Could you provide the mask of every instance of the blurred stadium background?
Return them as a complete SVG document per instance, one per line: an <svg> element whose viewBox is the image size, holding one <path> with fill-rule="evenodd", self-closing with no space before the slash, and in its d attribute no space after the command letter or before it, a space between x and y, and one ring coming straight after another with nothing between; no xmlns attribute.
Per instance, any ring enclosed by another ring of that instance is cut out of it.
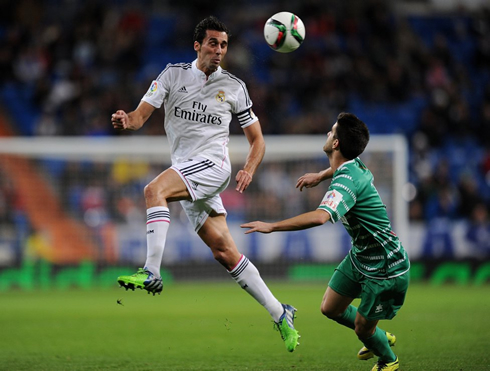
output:
<svg viewBox="0 0 490 371"><path fill-rule="evenodd" d="M146 248L143 186L168 165L169 158L160 109L139 133L113 132L109 116L117 109L133 110L157 74L170 62L193 61L192 34L196 22L212 13L227 23L233 34L224 67L246 82L270 147L251 188L242 196L230 189L223 193L231 227L240 249L254 261L266 278L324 281L347 250L350 242L340 225L289 234L244 236L238 225L245 220L284 218L317 207L328 185L299 193L293 186L300 175L329 166L321 151L325 136L340 111L353 112L366 122L375 138L365 156L413 263L412 280L482 284L490 279L490 92L490 8L487 1L411 0L399 1L365 0L295 1L260 0L199 2L141 1L118 0L64 1L0 0L0 291L14 288L114 286L116 276L127 268L129 273L144 262ZM162 272L166 280L230 279L195 235L177 203L171 206L172 222ZM306 24L306 41L295 53L284 55L271 51L263 40L262 29L266 18L283 9L296 13ZM245 158L240 150L241 130L237 124L231 126L234 172Z"/></svg>

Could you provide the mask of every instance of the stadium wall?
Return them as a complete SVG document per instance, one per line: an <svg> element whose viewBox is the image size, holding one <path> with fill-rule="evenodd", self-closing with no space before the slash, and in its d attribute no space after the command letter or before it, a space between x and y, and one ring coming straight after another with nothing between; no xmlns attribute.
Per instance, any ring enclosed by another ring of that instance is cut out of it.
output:
<svg viewBox="0 0 490 371"><path fill-rule="evenodd" d="M6 206L0 214L0 290L18 286L28 289L36 287L67 287L71 285L90 287L97 281L111 287L120 272L130 272L143 263L146 256L146 241L142 189L149 179L168 165L169 151L163 138L134 137L130 138L77 139L73 138L0 138L0 192ZM229 189L222 194L227 207L230 229L241 251L261 267L261 273L266 277L297 279L325 278L327 273L345 256L350 246L349 236L339 223L297 232L245 235L239 224L249 220L276 220L316 208L329 184L300 192L293 187L297 178L305 172L319 170L329 165L320 150L325 140L324 136L267 137L268 151L258 174L244 196ZM453 262L472 261L470 276L475 272L475 267L486 260L490 251L487 235L469 223L442 218L425 223L408 223L407 198L402 190L407 183L407 147L403 136L374 136L362 158L375 175L377 187L392 217L395 232L399 235L413 262L419 267L427 262ZM171 206L172 225L168 235L163 264L163 272L167 280L221 279L227 276L213 259L209 250L196 235L178 204ZM235 172L247 154L248 146L244 137L231 137L231 157ZM434 270L416 268L419 278Z"/></svg>

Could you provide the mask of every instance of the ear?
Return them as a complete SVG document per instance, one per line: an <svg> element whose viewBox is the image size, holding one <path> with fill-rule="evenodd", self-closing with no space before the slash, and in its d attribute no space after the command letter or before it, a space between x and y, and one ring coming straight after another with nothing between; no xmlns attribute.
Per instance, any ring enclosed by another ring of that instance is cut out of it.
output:
<svg viewBox="0 0 490 371"><path fill-rule="evenodd" d="M335 149L339 149L339 141L338 139L334 139L334 141L332 143L332 148Z"/></svg>
<svg viewBox="0 0 490 371"><path fill-rule="evenodd" d="M194 41L194 50L197 52L199 52L201 47L200 43L196 41Z"/></svg>

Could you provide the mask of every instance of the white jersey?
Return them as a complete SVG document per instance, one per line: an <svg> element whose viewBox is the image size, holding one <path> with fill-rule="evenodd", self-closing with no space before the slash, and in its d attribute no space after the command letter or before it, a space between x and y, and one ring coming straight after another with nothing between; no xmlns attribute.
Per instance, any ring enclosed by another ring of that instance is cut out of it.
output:
<svg viewBox="0 0 490 371"><path fill-rule="evenodd" d="M258 120L251 110L252 104L245 83L220 67L206 79L206 74L197 68L197 59L191 63L168 64L152 84L142 100L159 109L163 102L165 110L165 129L171 148L171 154L172 164L180 163L196 156L205 157L220 166L229 165L228 145L229 137L229 126L232 119L232 114L236 114L242 128L249 126Z"/></svg>

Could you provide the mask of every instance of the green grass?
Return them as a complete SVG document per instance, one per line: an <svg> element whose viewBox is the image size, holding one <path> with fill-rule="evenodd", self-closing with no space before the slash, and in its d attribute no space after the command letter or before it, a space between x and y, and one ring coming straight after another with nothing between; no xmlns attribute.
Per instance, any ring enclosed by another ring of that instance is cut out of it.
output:
<svg viewBox="0 0 490 371"><path fill-rule="evenodd" d="M322 316L318 308L326 285L312 284L284 284L274 283L269 286L280 300L295 305L298 309L297 327L301 334L300 345L294 353L287 353L278 333L274 331L268 313L232 282L200 284L175 284L165 288L161 296L146 295L143 291L104 290L96 291L68 290L64 291L0 292L0 370L247 370L371 370L374 361L357 361L356 354L362 345L351 331ZM395 351L399 357L402 371L490 370L490 356L486 352L490 331L490 290L488 286L472 287L411 285L405 305L394 320L381 322L381 328L394 332L398 339ZM116 304L121 298L123 305Z"/></svg>

